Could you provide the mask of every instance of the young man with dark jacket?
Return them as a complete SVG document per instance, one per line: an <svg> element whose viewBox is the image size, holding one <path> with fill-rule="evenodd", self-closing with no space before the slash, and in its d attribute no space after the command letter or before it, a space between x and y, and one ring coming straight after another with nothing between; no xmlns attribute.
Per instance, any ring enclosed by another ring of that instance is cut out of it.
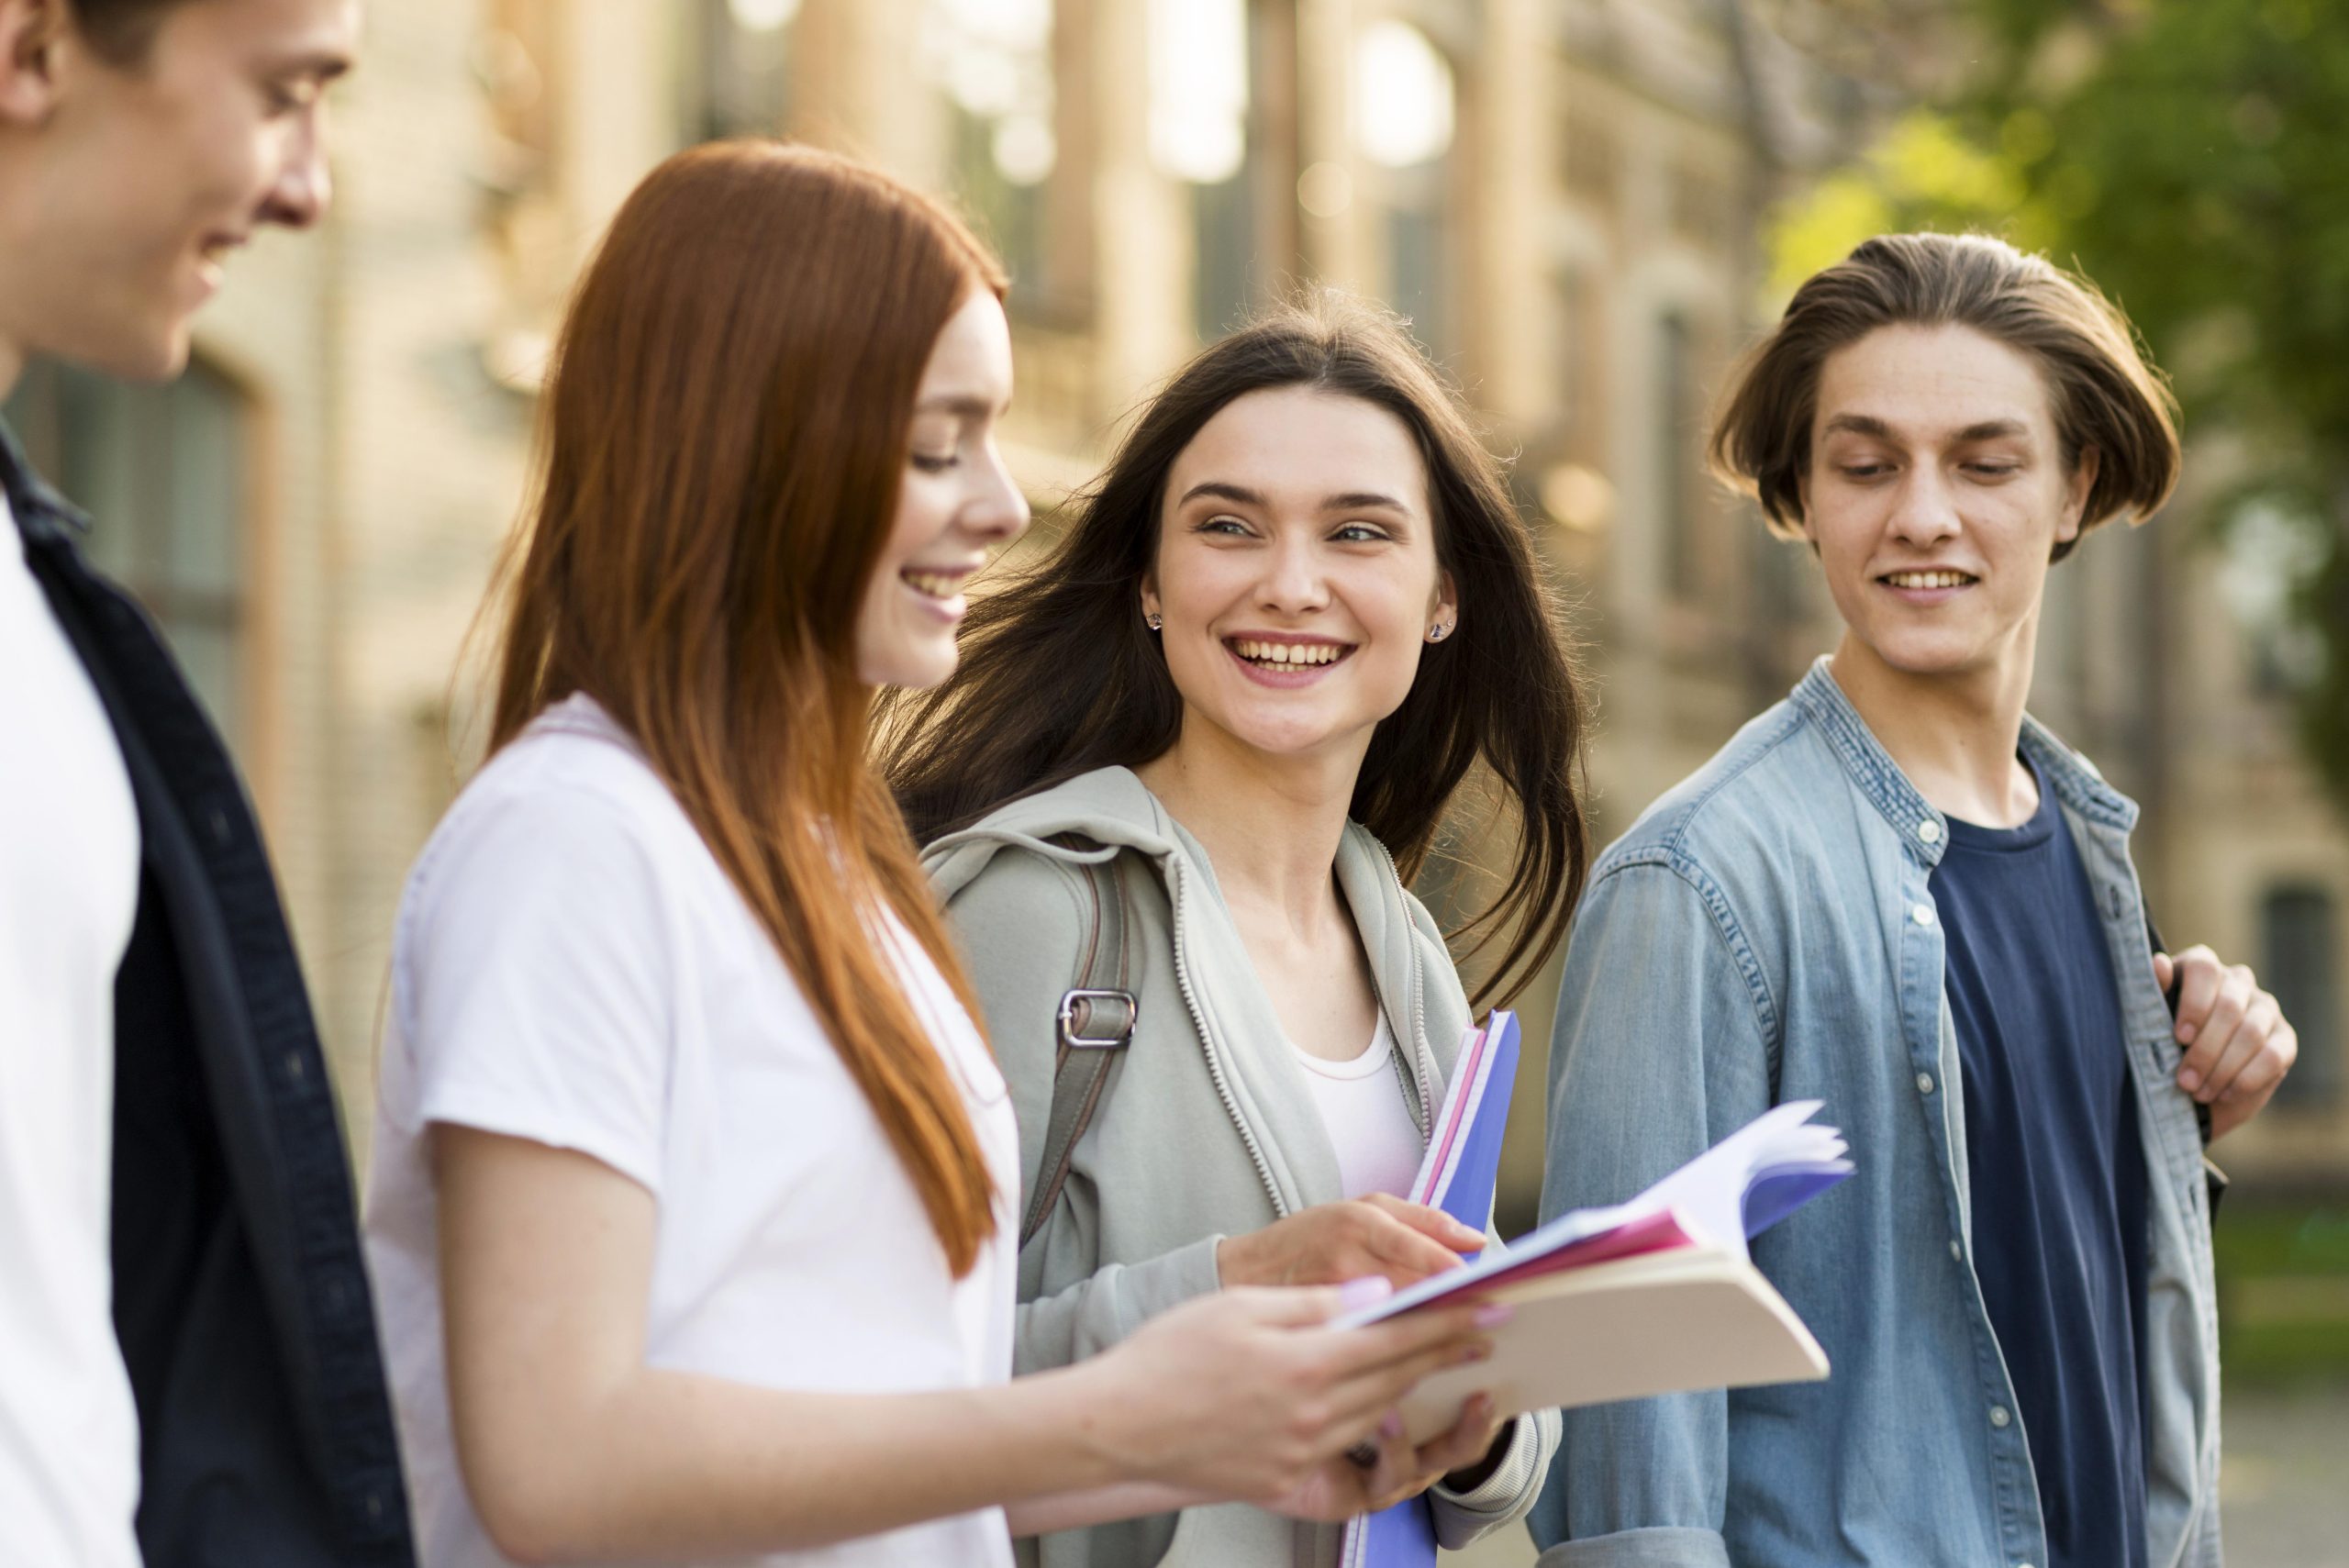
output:
<svg viewBox="0 0 2349 1568"><path fill-rule="evenodd" d="M400 1473L332 1093L264 848L235 767L148 617L83 560L77 539L90 525L28 469L12 439L0 440L0 1562L99 1567L403 1565L412 1560ZM356 0L0 0L0 396L37 355L135 380L166 380L185 365L190 315L217 288L223 258L264 226L311 227L328 204L323 93L351 62Z"/></svg>

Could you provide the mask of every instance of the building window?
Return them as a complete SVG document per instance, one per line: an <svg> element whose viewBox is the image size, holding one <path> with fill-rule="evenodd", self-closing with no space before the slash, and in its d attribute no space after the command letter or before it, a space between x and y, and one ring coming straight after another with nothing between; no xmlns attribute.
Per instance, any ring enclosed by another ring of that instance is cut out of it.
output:
<svg viewBox="0 0 2349 1568"><path fill-rule="evenodd" d="M1669 598L1692 599L1699 591L1698 496L1693 480L1692 425L1696 381L1692 336L1687 318L1674 311L1658 319L1655 340L1655 467L1653 481L1664 586Z"/></svg>
<svg viewBox="0 0 2349 1568"><path fill-rule="evenodd" d="M2299 1043L2299 1060L2277 1092L2277 1103L2326 1106L2336 1101L2343 1088L2344 1048L2341 989L2341 935L2334 898L2323 888L2296 884L2274 888L2263 898L2260 916L2262 983L2277 998L2286 1019L2294 1026Z"/></svg>
<svg viewBox="0 0 2349 1568"><path fill-rule="evenodd" d="M1052 56L1054 0L930 0L928 24L921 33L930 72L943 87L952 134L952 176L955 190L1000 255L1010 276L1014 306L1034 309L1049 299L1051 280L1046 276L1044 189L1058 162Z"/></svg>
<svg viewBox="0 0 2349 1568"><path fill-rule="evenodd" d="M95 520L84 547L94 562L130 591L159 622L192 683L234 747L249 741L244 688L248 564L243 536L246 475L244 398L225 377L198 361L173 384L132 387L65 366L38 363L29 369L5 410L36 467Z"/></svg>
<svg viewBox="0 0 2349 1568"><path fill-rule="evenodd" d="M1452 64L1422 31L1408 23L1389 19L1365 28L1357 43L1354 90L1358 150L1372 171L1377 203L1385 214L1389 302L1412 320L1415 336L1439 359L1454 348L1445 195L1453 183L1447 167L1456 128L1456 88Z"/></svg>
<svg viewBox="0 0 2349 1568"><path fill-rule="evenodd" d="M1253 310L1263 284L1256 220L1261 164L1250 126L1254 101L1249 0L1151 0L1149 142L1152 161L1159 170L1190 187L1194 247L1193 326L1203 342L1219 338Z"/></svg>
<svg viewBox="0 0 2349 1568"><path fill-rule="evenodd" d="M778 135L789 111L790 28L801 7L801 0L701 0L696 10L696 45L690 57L696 67L688 84L687 128L690 139L702 140L741 135Z"/></svg>

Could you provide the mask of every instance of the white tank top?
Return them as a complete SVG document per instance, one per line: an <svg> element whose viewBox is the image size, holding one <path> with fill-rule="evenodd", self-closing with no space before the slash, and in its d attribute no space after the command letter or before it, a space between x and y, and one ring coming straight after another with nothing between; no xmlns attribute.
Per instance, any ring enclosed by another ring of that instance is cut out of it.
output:
<svg viewBox="0 0 2349 1568"><path fill-rule="evenodd" d="M1382 1011L1372 1040L1362 1054L1349 1061L1333 1061L1312 1055L1291 1043L1337 1156L1345 1197L1354 1198L1378 1192L1407 1198L1423 1156L1423 1141L1394 1060L1396 1041Z"/></svg>

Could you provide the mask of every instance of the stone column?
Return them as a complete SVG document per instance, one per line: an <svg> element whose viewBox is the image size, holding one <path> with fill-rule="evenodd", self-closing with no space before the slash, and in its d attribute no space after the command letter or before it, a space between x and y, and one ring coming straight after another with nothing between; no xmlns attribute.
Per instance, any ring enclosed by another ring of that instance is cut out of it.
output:
<svg viewBox="0 0 2349 1568"><path fill-rule="evenodd" d="M1150 152L1148 45L1151 6L1166 0L1061 0L1087 8L1094 48L1093 67L1097 83L1092 160L1096 386L1105 417L1123 413L1156 380L1175 365L1190 346L1187 304L1191 293L1193 245L1186 190L1153 164Z"/></svg>
<svg viewBox="0 0 2349 1568"><path fill-rule="evenodd" d="M680 145L680 115L673 95L655 85L674 82L684 28L676 9L666 6L568 0L555 33L563 57L555 73L560 83L555 108L559 122L554 139L561 163L559 189L581 261L626 196L649 170Z"/></svg>
<svg viewBox="0 0 2349 1568"><path fill-rule="evenodd" d="M1466 299L1468 342L1486 408L1519 430L1534 428L1552 414L1557 368L1547 361L1558 337L1549 325L1553 304L1544 273L1546 219L1562 199L1553 159L1559 117L1555 96L1563 73L1556 72L1541 0L1483 0L1483 24L1464 128L1474 139L1467 150L1475 172Z"/></svg>

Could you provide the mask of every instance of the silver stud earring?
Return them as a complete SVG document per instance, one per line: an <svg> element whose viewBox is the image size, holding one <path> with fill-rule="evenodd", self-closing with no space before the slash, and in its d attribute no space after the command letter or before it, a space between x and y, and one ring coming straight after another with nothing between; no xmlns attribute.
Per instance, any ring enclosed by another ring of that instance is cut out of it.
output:
<svg viewBox="0 0 2349 1568"><path fill-rule="evenodd" d="M1145 614L1145 622L1149 628L1154 632L1160 631L1163 627L1163 617L1155 613Z"/></svg>
<svg viewBox="0 0 2349 1568"><path fill-rule="evenodd" d="M1441 642L1447 635L1452 628L1447 624L1439 624L1431 628L1427 633L1427 640L1431 642Z"/></svg>

